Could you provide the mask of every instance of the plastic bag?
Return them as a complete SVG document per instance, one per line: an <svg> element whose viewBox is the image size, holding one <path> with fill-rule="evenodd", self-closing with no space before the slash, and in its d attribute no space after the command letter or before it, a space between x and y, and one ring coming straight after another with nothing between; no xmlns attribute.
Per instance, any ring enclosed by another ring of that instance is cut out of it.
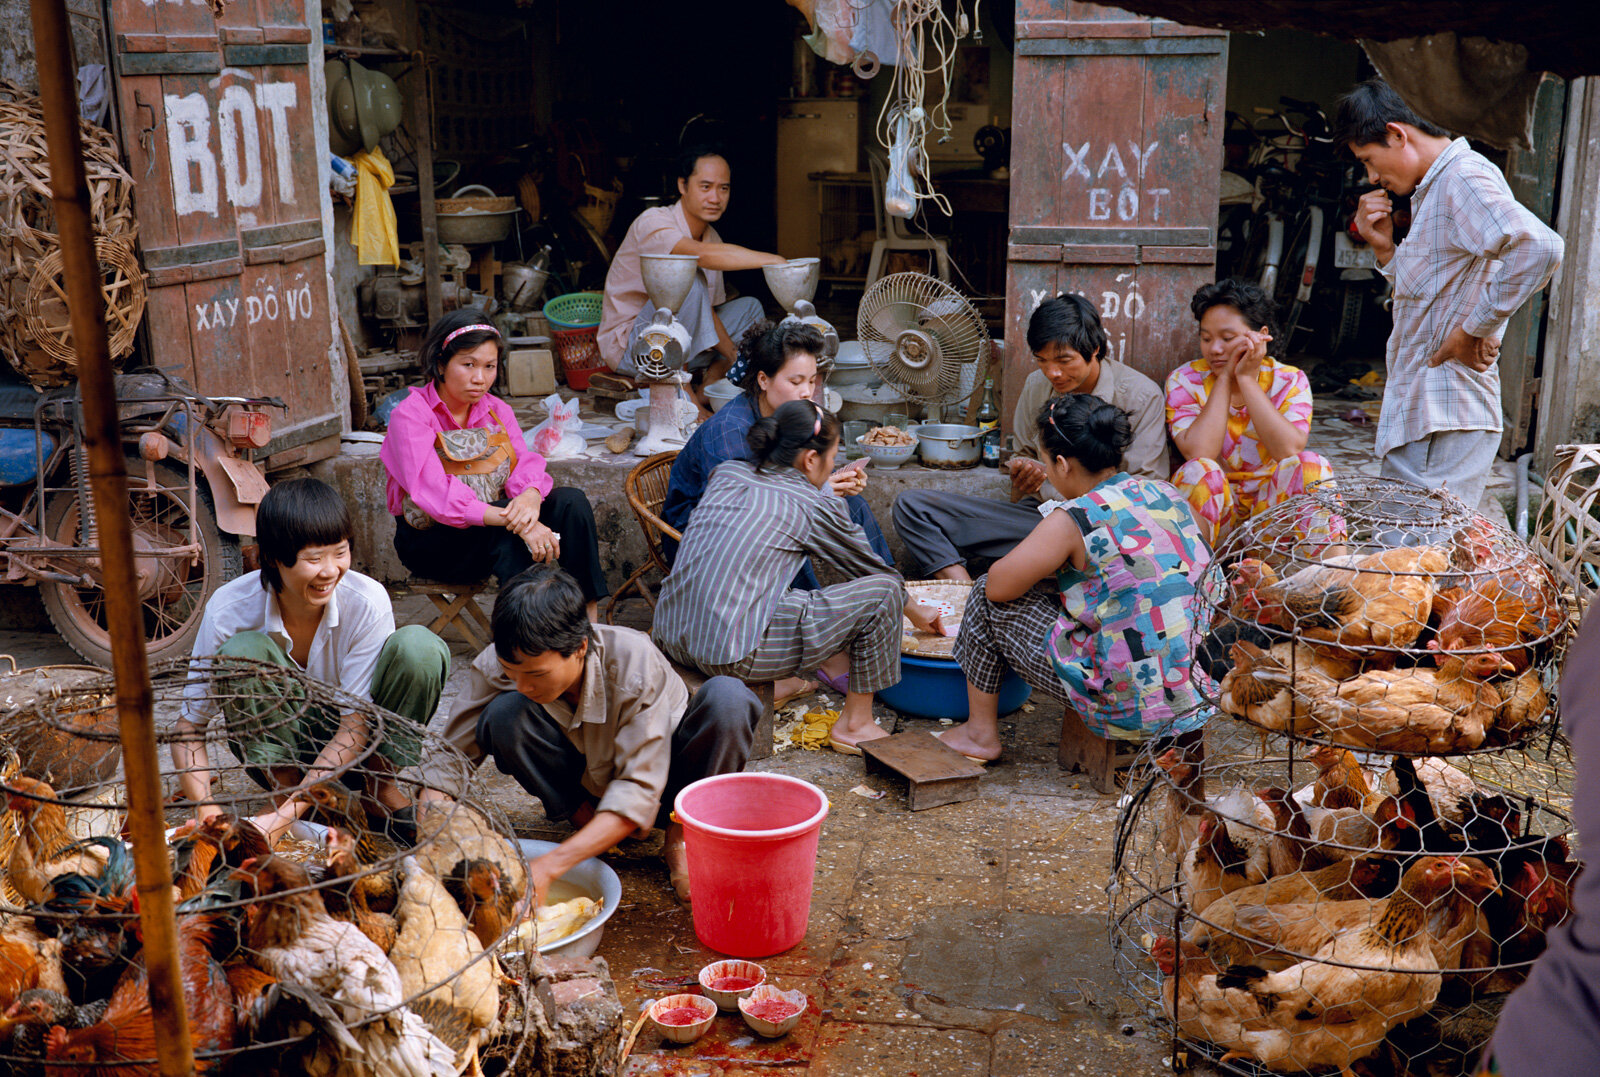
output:
<svg viewBox="0 0 1600 1077"><path fill-rule="evenodd" d="M395 213L388 189L394 182L393 169L380 149L375 148L369 152L357 152L351 159L357 169L355 202L351 222L351 242L358 248L358 263L362 265L399 265L398 238Z"/></svg>
<svg viewBox="0 0 1600 1077"><path fill-rule="evenodd" d="M549 417L535 429L529 439L530 447L548 460L581 455L585 452L586 442L581 432L582 422L579 416L579 401L576 397L565 403L558 394L553 394L544 400L544 406Z"/></svg>

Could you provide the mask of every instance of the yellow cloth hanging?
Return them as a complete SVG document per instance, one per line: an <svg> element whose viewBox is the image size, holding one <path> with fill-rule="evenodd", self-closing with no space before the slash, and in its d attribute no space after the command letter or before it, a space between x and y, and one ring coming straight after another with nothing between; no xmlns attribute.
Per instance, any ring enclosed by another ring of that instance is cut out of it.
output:
<svg viewBox="0 0 1600 1077"><path fill-rule="evenodd" d="M396 217L388 188L394 184L393 167L378 147L370 151L357 152L350 159L357 169L356 190L351 229L351 243L358 248L358 264L396 266L400 263Z"/></svg>

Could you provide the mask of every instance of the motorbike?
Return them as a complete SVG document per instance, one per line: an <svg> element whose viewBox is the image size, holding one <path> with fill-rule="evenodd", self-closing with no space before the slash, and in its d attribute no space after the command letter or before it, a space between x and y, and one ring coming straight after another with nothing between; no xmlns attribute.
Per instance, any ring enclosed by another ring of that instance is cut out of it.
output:
<svg viewBox="0 0 1600 1077"><path fill-rule="evenodd" d="M278 398L205 397L179 379L158 371L139 371L114 377L118 416L128 475L128 507L148 654L151 661L188 655L210 596L244 570L240 538L255 534L255 509L268 487L264 471L248 454L267 445L271 435L269 408L287 409ZM73 649L91 663L109 667L111 657L102 565L89 482L89 467L78 388L72 385L40 394L23 384L0 384L0 558L7 582L36 585L50 622Z"/></svg>

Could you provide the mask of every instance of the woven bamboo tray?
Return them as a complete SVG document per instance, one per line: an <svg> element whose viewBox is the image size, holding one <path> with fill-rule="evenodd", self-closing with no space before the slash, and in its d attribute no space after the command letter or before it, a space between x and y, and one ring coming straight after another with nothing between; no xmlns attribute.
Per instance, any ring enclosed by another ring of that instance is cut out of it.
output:
<svg viewBox="0 0 1600 1077"><path fill-rule="evenodd" d="M907 581L906 588L909 596L924 604L947 608L944 620L946 625L958 628L972 587L972 581L930 581ZM909 619L903 618L902 629L902 653L918 657L950 659L957 638L931 634L915 628Z"/></svg>

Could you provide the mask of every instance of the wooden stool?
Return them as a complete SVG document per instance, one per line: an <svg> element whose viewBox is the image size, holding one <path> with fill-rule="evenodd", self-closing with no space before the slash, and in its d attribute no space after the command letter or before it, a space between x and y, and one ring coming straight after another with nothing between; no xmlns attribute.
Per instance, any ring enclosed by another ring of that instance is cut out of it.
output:
<svg viewBox="0 0 1600 1077"><path fill-rule="evenodd" d="M1073 708L1065 706L1058 752L1058 764L1064 771L1086 773L1093 788L1103 794L1117 793L1120 789L1116 776L1116 770L1132 765L1140 754L1141 744L1102 738L1091 733Z"/></svg>
<svg viewBox="0 0 1600 1077"><path fill-rule="evenodd" d="M746 682L746 686L756 695L762 706L762 715L754 731L751 760L765 759L774 754L774 736L775 714L773 682L759 683ZM687 686L691 696L710 678L699 670L673 661L672 665Z"/></svg>
<svg viewBox="0 0 1600 1077"><path fill-rule="evenodd" d="M476 601L476 597L488 587L488 580L467 584L453 584L412 579L409 586L414 593L426 595L439 613L428 626L429 630L442 637L446 628L453 627L475 651L481 651L491 643L493 638L490 619Z"/></svg>

